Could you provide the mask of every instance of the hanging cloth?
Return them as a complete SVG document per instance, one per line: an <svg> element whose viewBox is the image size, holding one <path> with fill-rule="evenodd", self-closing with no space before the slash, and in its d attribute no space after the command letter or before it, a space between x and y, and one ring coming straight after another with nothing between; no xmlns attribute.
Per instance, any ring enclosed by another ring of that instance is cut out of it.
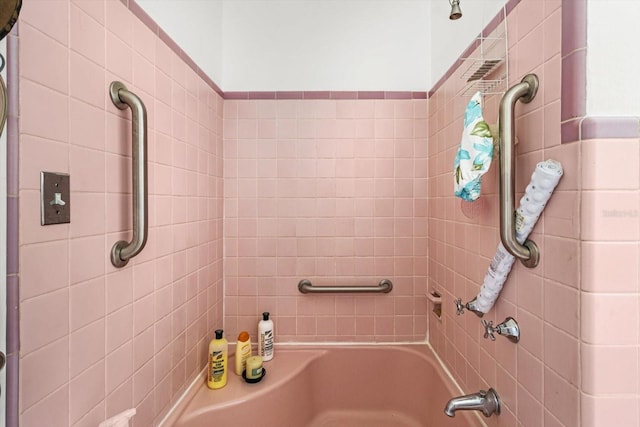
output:
<svg viewBox="0 0 640 427"><path fill-rule="evenodd" d="M476 92L466 107L464 118L464 127L460 146L456 155L454 163L454 195L468 201L474 201L480 196L481 178L489 169L493 154L493 140L489 126L484 120L482 113L482 96L480 92Z"/></svg>

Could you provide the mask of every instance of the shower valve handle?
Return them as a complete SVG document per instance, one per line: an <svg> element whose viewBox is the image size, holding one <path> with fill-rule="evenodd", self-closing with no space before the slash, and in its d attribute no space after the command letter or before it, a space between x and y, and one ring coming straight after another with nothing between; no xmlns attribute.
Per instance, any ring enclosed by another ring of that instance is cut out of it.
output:
<svg viewBox="0 0 640 427"><path fill-rule="evenodd" d="M495 341L494 332L507 338L514 343L518 343L520 338L520 330L518 325L515 319L511 317L507 317L504 322L503 322L493 327L493 321L488 322L482 318L481 322L485 330L484 339L489 338L493 341Z"/></svg>
<svg viewBox="0 0 640 427"><path fill-rule="evenodd" d="M454 300L454 302L456 306L456 314L458 315L462 315L464 312L465 306L462 302L461 298L458 298Z"/></svg>
<svg viewBox="0 0 640 427"><path fill-rule="evenodd" d="M493 341L497 340L496 339L494 335L494 332L498 332L497 328L493 328L493 321L491 321L487 322L486 320L482 319L481 322L483 326L485 329L484 337L485 339L489 338Z"/></svg>

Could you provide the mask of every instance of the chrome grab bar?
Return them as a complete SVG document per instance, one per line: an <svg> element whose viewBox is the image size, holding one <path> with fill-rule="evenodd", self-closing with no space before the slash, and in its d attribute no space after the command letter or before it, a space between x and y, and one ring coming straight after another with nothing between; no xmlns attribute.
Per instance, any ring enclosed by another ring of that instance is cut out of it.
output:
<svg viewBox="0 0 640 427"><path fill-rule="evenodd" d="M389 279L384 279L379 282L377 286L313 286L311 282L306 279L302 279L298 284L298 289L302 294L311 293L389 293L393 288L393 284Z"/></svg>
<svg viewBox="0 0 640 427"><path fill-rule="evenodd" d="M539 259L539 250L534 241L526 240L522 246L516 239L515 230L515 148L515 131L514 116L515 104L517 99L526 104L533 100L537 92L539 84L537 74L528 74L517 84L509 89L502 98L499 108L499 142L500 190L500 235L502 243L506 250L521 261L527 267L532 268L538 265Z"/></svg>
<svg viewBox="0 0 640 427"><path fill-rule="evenodd" d="M146 110L144 105L138 96L128 90L123 83L115 81L110 84L110 94L112 101L117 108L123 110L129 107L132 111L132 169L133 195L133 235L130 243L122 240L115 243L111 251L111 262L116 267L124 267L130 259L140 253L146 244L148 231L148 215L147 152L147 123Z"/></svg>

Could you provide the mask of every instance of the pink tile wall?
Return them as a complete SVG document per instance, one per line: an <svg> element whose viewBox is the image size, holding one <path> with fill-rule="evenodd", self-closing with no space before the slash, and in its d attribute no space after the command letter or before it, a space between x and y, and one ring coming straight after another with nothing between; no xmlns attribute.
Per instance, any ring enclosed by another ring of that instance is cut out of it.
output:
<svg viewBox="0 0 640 427"><path fill-rule="evenodd" d="M636 426L640 424L640 386L638 381L640 361L639 279L638 275L640 238L638 230L640 176L638 171L639 139L598 139L582 141L582 236L581 249L583 262L581 267L582 285L581 293L582 365L582 416L586 427L605 425L615 416L616 424L623 426ZM623 324L622 328L610 326Z"/></svg>
<svg viewBox="0 0 640 427"><path fill-rule="evenodd" d="M469 99L458 95L465 82L460 77L463 67L449 78L430 99L429 142L429 254L430 287L445 294L443 323L430 322L430 341L465 390L470 392L491 386L496 388L504 403L502 416L487 420L490 426L580 426L580 367L581 349L580 298L580 231L580 152L578 143L560 144L561 1L522 0L507 17L509 48L509 85L516 84L527 73L537 73L541 86L533 102L516 106L517 166L516 188L518 201L537 162L550 158L561 161L565 174L531 236L541 250L541 264L532 270L516 263L496 306L483 318L499 323L509 316L516 318L522 330L522 339L516 346L501 336L494 342L484 339L480 319L470 312L457 317L452 300L458 296L467 302L476 295L499 241L498 176L496 162L484 180L481 199L470 206L453 196L452 164L460 141L463 111ZM496 123L499 96L486 96L484 119Z"/></svg>
<svg viewBox="0 0 640 427"><path fill-rule="evenodd" d="M20 409L22 426L97 426L102 420L132 406L138 409L133 426L155 426L205 364L206 346L215 328L222 326L222 98L118 0L65 1L31 1L23 4L20 31L20 193L21 358ZM108 97L108 86L112 80L121 80L144 101L148 113L149 195L149 239L144 251L125 268L115 269L109 261L110 248L117 240L131 238L130 110L119 111ZM44 170L71 174L71 224L42 227L39 218L39 172Z"/></svg>
<svg viewBox="0 0 640 427"><path fill-rule="evenodd" d="M427 100L384 100L226 100L224 107L225 199L225 325L231 336L245 329L255 334L261 311L271 311L275 322L277 341L424 341L427 328L427 189L428 172L427 149ZM380 295L301 295L296 286L304 277L316 285L351 284L374 285L384 278L392 279L395 287L392 293Z"/></svg>

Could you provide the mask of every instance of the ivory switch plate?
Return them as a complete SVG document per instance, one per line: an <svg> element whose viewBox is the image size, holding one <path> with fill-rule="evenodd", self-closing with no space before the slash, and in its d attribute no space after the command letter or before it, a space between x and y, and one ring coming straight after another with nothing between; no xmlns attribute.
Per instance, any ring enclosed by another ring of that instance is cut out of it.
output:
<svg viewBox="0 0 640 427"><path fill-rule="evenodd" d="M41 172L41 225L48 225L66 223L70 223L70 178L68 174L48 172Z"/></svg>

